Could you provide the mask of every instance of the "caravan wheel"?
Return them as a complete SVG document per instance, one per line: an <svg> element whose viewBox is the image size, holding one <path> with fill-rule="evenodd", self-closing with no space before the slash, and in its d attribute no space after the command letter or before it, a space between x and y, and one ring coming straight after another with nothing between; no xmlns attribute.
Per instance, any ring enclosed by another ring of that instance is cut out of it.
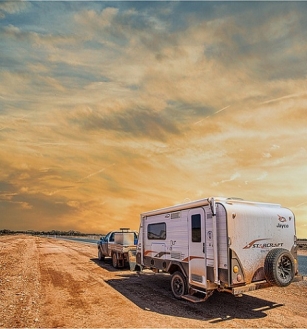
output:
<svg viewBox="0 0 307 329"><path fill-rule="evenodd" d="M292 281L294 277L295 273L294 274L295 269L293 256L291 254L287 249L276 248L269 251L266 257L264 265L264 269L266 280L273 285L276 285L282 287L288 286Z"/></svg>
<svg viewBox="0 0 307 329"><path fill-rule="evenodd" d="M187 284L186 279L182 273L178 271L173 273L171 280L171 287L173 294L176 297L174 298L180 299L183 295L187 294Z"/></svg>

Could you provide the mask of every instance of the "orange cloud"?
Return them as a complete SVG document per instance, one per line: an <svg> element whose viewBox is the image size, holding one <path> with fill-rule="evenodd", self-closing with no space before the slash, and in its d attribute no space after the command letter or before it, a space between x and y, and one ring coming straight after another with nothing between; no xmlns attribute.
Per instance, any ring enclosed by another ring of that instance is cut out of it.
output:
<svg viewBox="0 0 307 329"><path fill-rule="evenodd" d="M280 203L296 212L298 237L307 237L305 188L306 164L305 115L306 93L306 45L304 33L305 15L299 4L247 3L237 8L233 2L222 6L205 3L154 3L150 4L86 3L67 4L68 8L41 2L35 6L42 16L41 24L34 20L36 14L30 5L17 7L1 4L0 35L3 43L0 100L0 208L2 215L0 228L17 229L72 229L89 232L103 232L123 226L138 229L140 212L189 200L215 196L234 196L257 201ZM274 7L272 15L265 19L263 14ZM189 14L183 9L189 5Z"/></svg>

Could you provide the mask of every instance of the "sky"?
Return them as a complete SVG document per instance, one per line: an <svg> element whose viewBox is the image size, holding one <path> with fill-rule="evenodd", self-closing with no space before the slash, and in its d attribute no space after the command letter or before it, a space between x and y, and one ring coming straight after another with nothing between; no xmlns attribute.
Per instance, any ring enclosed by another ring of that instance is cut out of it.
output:
<svg viewBox="0 0 307 329"><path fill-rule="evenodd" d="M307 2L214 2L84 1L0 1L0 229L21 230L76 230L87 233L106 233L110 230L126 227L138 230L141 212L213 196L236 197L254 201L277 203L294 211L298 237L307 239Z"/></svg>

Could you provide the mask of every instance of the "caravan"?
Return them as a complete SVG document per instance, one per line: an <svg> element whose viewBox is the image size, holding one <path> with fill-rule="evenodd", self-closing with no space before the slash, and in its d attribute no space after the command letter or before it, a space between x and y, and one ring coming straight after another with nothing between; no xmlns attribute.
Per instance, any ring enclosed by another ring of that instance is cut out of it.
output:
<svg viewBox="0 0 307 329"><path fill-rule="evenodd" d="M215 290L229 292L236 295L249 291L266 287L271 285L286 286L292 282L298 271L295 220L294 214L290 210L274 204L246 201L234 198L209 198L142 213L140 219L140 226L136 256L136 262L142 268L148 268L156 272L166 272L171 274L171 288L175 297L179 299L183 298L195 302L205 301Z"/></svg>

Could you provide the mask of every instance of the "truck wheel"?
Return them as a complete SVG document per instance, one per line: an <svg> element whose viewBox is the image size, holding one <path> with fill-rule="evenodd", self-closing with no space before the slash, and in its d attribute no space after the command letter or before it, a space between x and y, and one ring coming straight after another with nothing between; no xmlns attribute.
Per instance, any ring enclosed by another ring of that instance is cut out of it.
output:
<svg viewBox="0 0 307 329"><path fill-rule="evenodd" d="M105 259L103 258L105 258L100 249L98 249L98 260L101 261Z"/></svg>
<svg viewBox="0 0 307 329"><path fill-rule="evenodd" d="M118 266L118 262L116 253L113 253L112 256L112 264L114 268L117 268Z"/></svg>
<svg viewBox="0 0 307 329"><path fill-rule="evenodd" d="M276 248L269 251L265 259L264 268L265 278L270 284L275 285L282 287L288 286L292 281L294 277L295 266L294 265L294 258L288 250L280 248Z"/></svg>
<svg viewBox="0 0 307 329"><path fill-rule="evenodd" d="M172 292L175 298L180 299L183 295L187 294L187 284L186 279L182 273L178 271L177 271L172 275L171 282L171 286Z"/></svg>

